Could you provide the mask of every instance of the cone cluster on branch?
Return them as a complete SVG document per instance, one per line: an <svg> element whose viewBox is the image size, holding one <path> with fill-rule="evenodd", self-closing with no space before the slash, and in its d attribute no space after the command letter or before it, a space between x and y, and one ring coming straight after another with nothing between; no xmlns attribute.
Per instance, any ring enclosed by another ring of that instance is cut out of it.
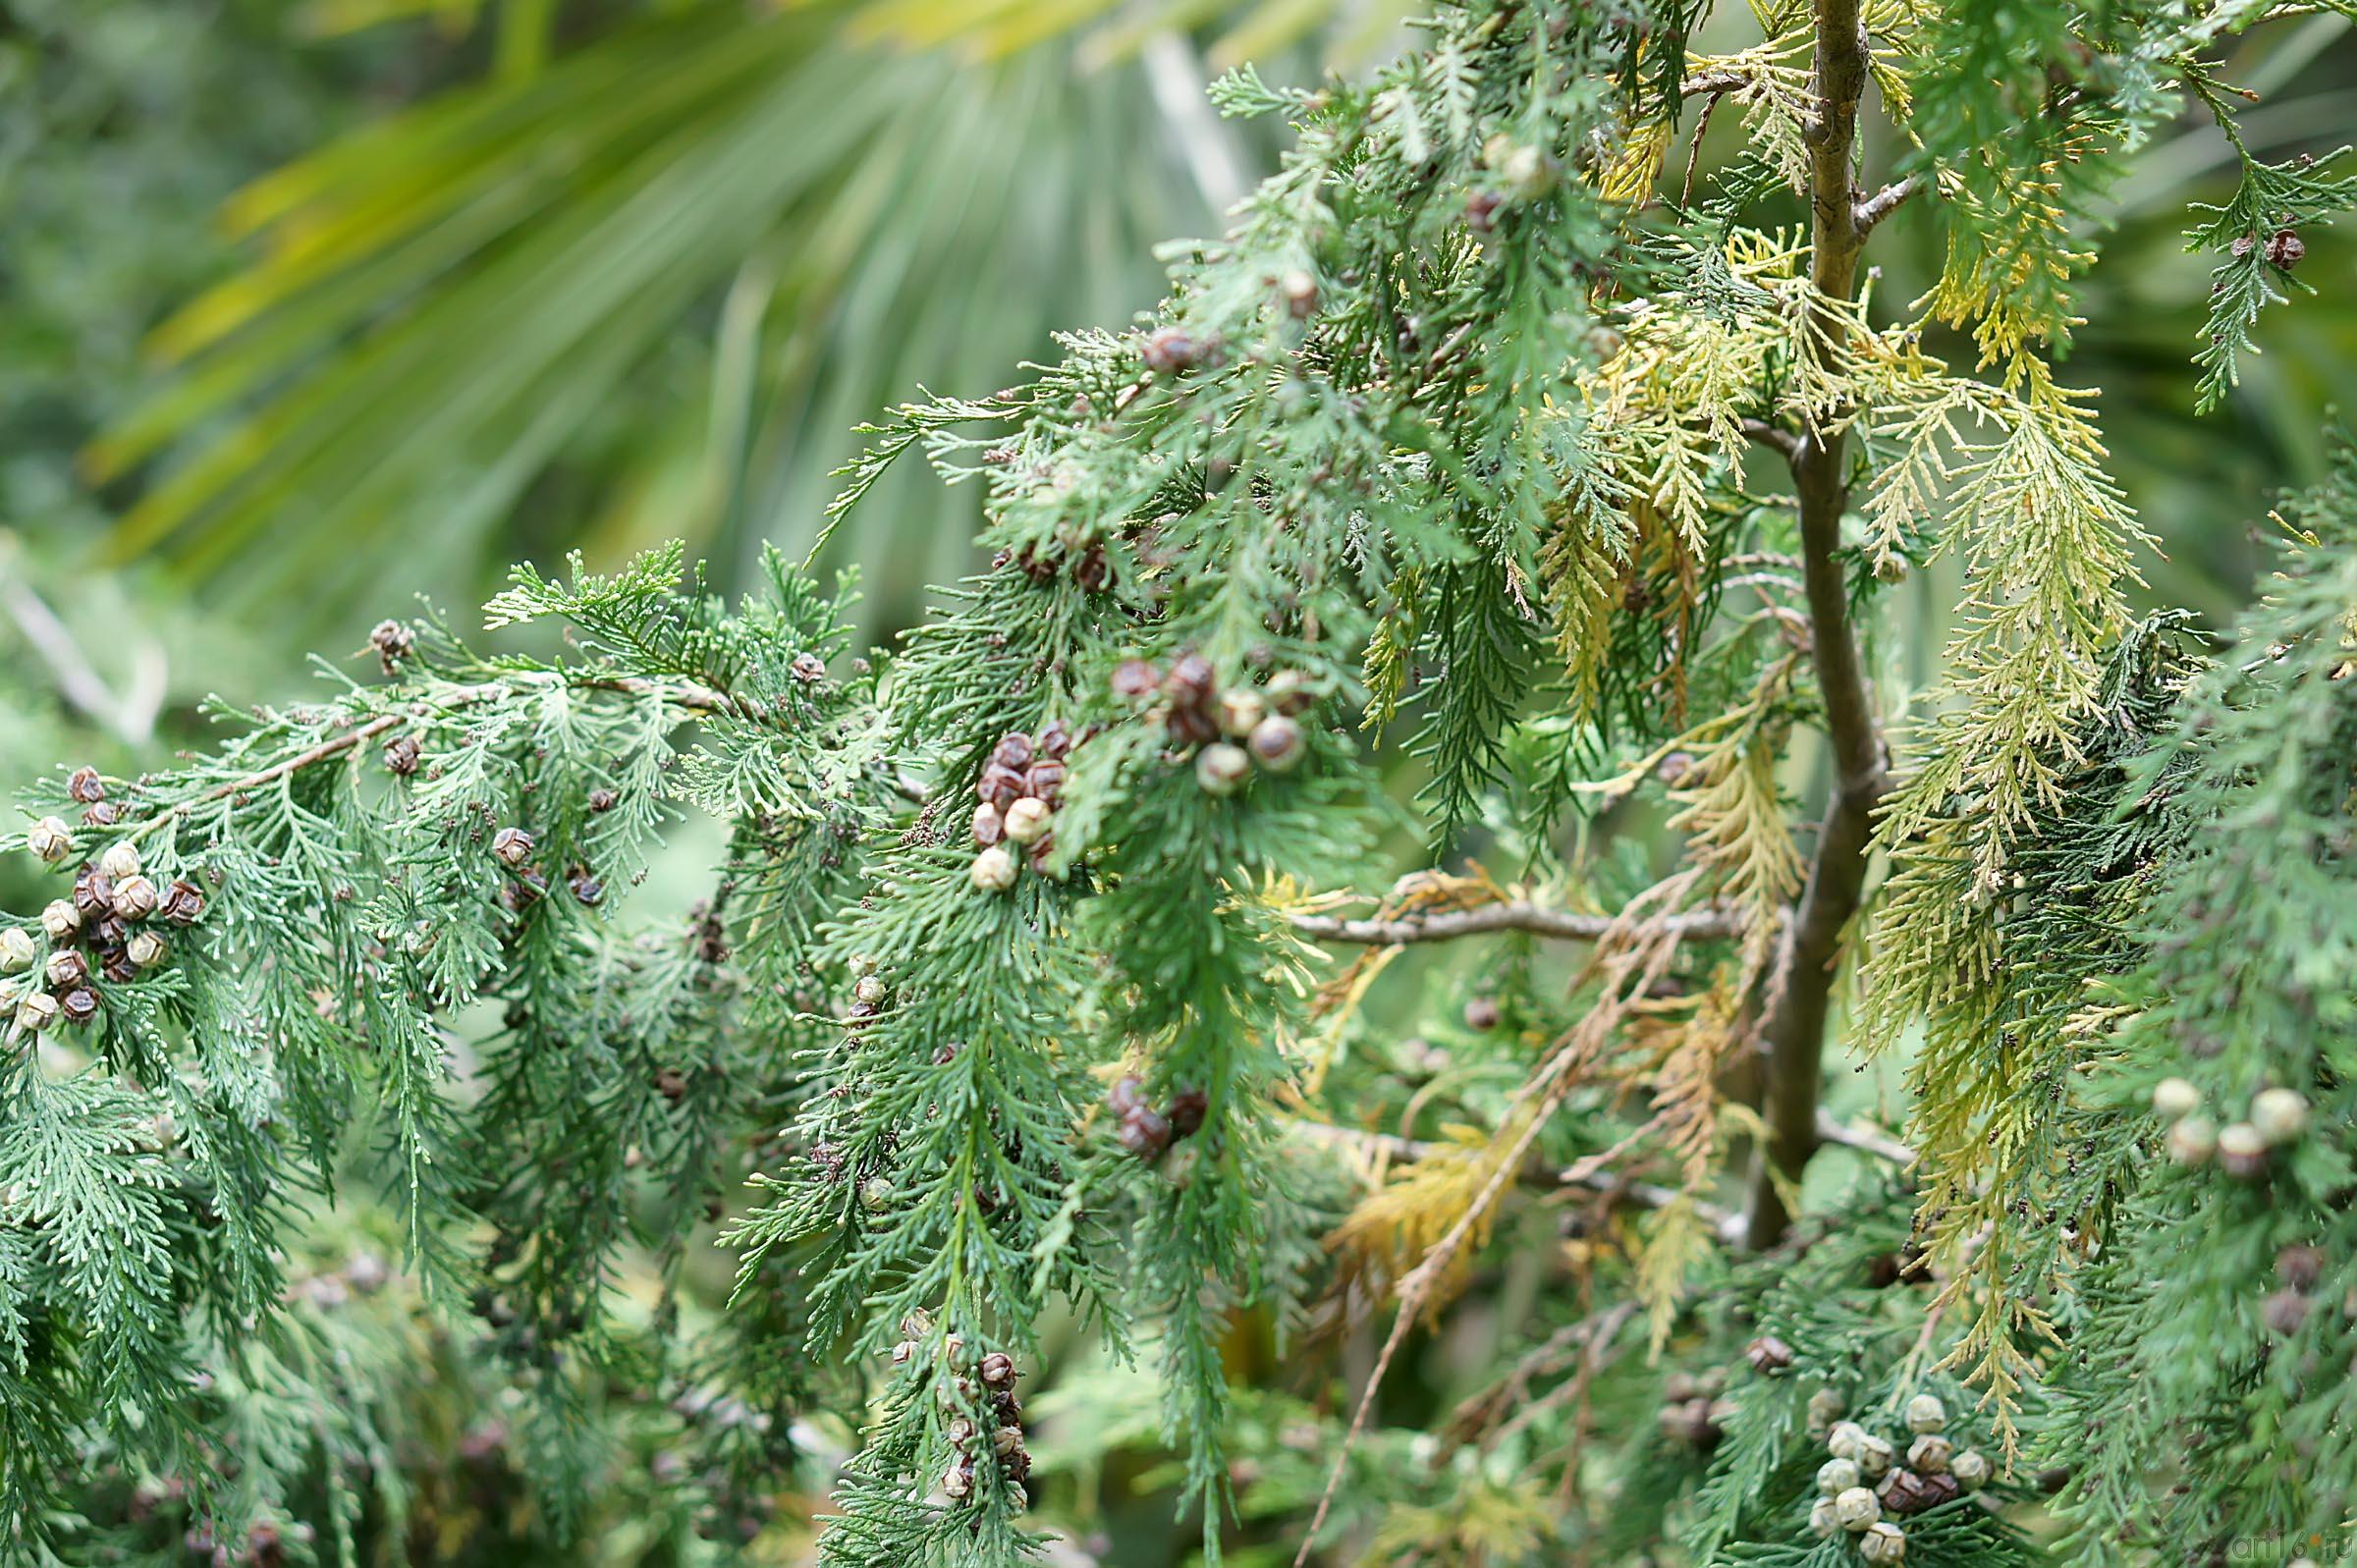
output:
<svg viewBox="0 0 2357 1568"><path fill-rule="evenodd" d="M127 984L167 962L172 944L153 922L177 927L192 926L203 914L206 898L199 885L177 877L160 891L146 872L136 841L117 840L77 872L70 896L49 901L38 918L39 939L24 926L0 927L0 1009L11 1017L12 1033L36 1034L59 1022L84 1026L99 1016L105 986ZM72 858L76 836L61 819L47 816L30 825L25 842L35 856L52 866ZM93 807L110 804L105 783L92 768L77 769L69 782L69 795Z"/></svg>
<svg viewBox="0 0 2357 1568"><path fill-rule="evenodd" d="M1240 680L1222 687L1211 660L1190 651L1174 660L1166 672L1149 660L1124 661L1113 674L1113 693L1164 725L1173 756L1193 755L1197 782L1208 794L1225 797L1242 788L1256 767L1275 775L1290 772L1307 752L1307 737L1298 718L1312 704L1313 694L1299 674L1279 670L1264 685Z"/></svg>
<svg viewBox="0 0 2357 1568"><path fill-rule="evenodd" d="M1901 1457L1896 1437L1878 1434L1854 1420L1833 1420L1824 1436L1829 1458L1817 1469L1817 1497L1810 1506L1809 1529L1821 1539L1847 1532L1856 1537L1861 1558L1872 1563L1899 1563L1907 1555L1907 1533L1885 1514L1901 1518L1935 1509L1987 1483L1993 1474L1988 1460L1974 1449L1956 1450L1946 1433L1948 1419L1943 1400L1924 1392L1909 1398L1904 1410L1906 1447ZM1838 1409L1838 1399L1822 1389L1811 1405L1812 1418Z"/></svg>
<svg viewBox="0 0 2357 1568"><path fill-rule="evenodd" d="M974 887L985 892L1005 892L1013 887L1022 864L1046 876L1054 848L1054 816L1063 801L1069 757L1081 739L1060 721L1051 720L1035 732L1011 731L1002 736L981 771L975 788L979 801L971 817L970 834L976 852L969 874Z"/></svg>

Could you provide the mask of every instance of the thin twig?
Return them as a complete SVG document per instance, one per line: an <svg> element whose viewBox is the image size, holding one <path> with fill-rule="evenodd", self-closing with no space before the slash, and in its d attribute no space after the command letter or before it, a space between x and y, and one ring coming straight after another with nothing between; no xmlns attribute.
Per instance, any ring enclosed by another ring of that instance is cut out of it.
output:
<svg viewBox="0 0 2357 1568"><path fill-rule="evenodd" d="M409 723L407 714L384 714L337 736L314 745L256 773L232 781L172 807L133 831L128 837L136 839L170 818L188 815L199 805L250 791L364 744L368 739Z"/></svg>
<svg viewBox="0 0 2357 1568"><path fill-rule="evenodd" d="M1713 117L1723 97L1723 93L1714 92L1706 102L1698 118L1690 138L1689 153L1682 182L1678 206L1681 212L1690 208L1692 188L1697 170L1701 151Z"/></svg>
<svg viewBox="0 0 2357 1568"><path fill-rule="evenodd" d="M1349 1454L1364 1430L1382 1382L1441 1276L1450 1268L1504 1191L1518 1178L1541 1132L1616 1033L1633 999L1648 992L1665 974L1677 953L1682 934L1646 919L1644 907L1653 901L1671 907L1689 892L1700 872L1690 870L1664 881L1637 897L1623 913L1628 946L1604 945L1595 958L1602 986L1587 1014L1563 1036L1535 1073L1515 1092L1505 1114L1519 1127L1500 1152L1497 1165L1451 1227L1398 1284L1398 1309L1359 1397L1295 1557L1294 1568L1305 1568L1340 1486ZM1578 1185L1611 1166L1663 1123L1659 1114L1607 1149L1579 1161L1560 1173L1560 1182Z"/></svg>
<svg viewBox="0 0 2357 1568"><path fill-rule="evenodd" d="M1576 913L1517 899L1462 909L1386 919L1356 919L1304 913L1289 916L1294 931L1318 941L1391 946L1505 931L1521 931L1563 940L1596 940L1617 929L1623 916ZM1706 938L1740 935L1747 927L1743 914L1730 908L1713 907L1656 917L1649 922L1684 936Z"/></svg>
<svg viewBox="0 0 2357 1568"><path fill-rule="evenodd" d="M1475 323L1468 321L1460 324L1444 339L1427 357L1422 375L1429 379L1436 374L1447 361L1470 339Z"/></svg>
<svg viewBox="0 0 2357 1568"><path fill-rule="evenodd" d="M1501 1379L1459 1402L1450 1419L1449 1431L1459 1446L1480 1437L1485 1451L1493 1445L1497 1414L1504 1409L1520 1409L1527 1401L1532 1382L1562 1372L1583 1353L1587 1342L1607 1317L1632 1302L1626 1300L1616 1307L1558 1328L1536 1347L1524 1352Z"/></svg>
<svg viewBox="0 0 2357 1568"><path fill-rule="evenodd" d="M1922 189L1924 179L1919 175L1912 175L1886 187L1870 198L1857 204L1853 213L1853 225L1858 236L1863 239L1884 219Z"/></svg>
<svg viewBox="0 0 2357 1568"><path fill-rule="evenodd" d="M1566 1404L1582 1401L1623 1327L1635 1315L1640 1304L1635 1298L1624 1299L1591 1321L1593 1331L1586 1337L1575 1374L1537 1399L1522 1404L1509 1419L1484 1441L1485 1451L1501 1446L1538 1420Z"/></svg>
<svg viewBox="0 0 2357 1568"><path fill-rule="evenodd" d="M1762 588L1775 588L1795 592L1803 592L1804 586L1801 580L1787 574L1768 571L1740 573L1722 578L1719 585L1722 591L1747 587Z"/></svg>
<svg viewBox="0 0 2357 1568"><path fill-rule="evenodd" d="M1852 1149L1904 1168L1916 1162L1916 1152L1907 1144L1871 1127L1851 1126L1821 1107L1817 1115L1817 1135L1821 1141Z"/></svg>
<svg viewBox="0 0 2357 1568"><path fill-rule="evenodd" d="M1802 444L1801 438L1769 422L1754 418L1745 418L1740 421L1741 432L1748 440L1777 452L1789 462L1797 460Z"/></svg>
<svg viewBox="0 0 2357 1568"><path fill-rule="evenodd" d="M1728 71L1709 73L1688 79L1680 85L1681 96L1689 97L1705 94L1718 94L1736 91L1751 85L1751 78L1741 73Z"/></svg>

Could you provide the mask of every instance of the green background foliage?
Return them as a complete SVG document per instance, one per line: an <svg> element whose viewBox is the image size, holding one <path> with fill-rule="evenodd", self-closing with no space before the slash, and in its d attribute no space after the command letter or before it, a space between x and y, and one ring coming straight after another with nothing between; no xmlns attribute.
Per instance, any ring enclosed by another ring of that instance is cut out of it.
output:
<svg viewBox="0 0 2357 1568"><path fill-rule="evenodd" d="M1186 112L1213 71L1248 53L1277 81L1363 64L1400 41L1399 5L1365 3L1013 7L831 0L783 7L411 4L35 2L12 6L6 134L8 524L31 539L43 571L124 568L166 579L158 604L194 594L286 657L352 638L412 592L479 599L515 560L582 547L604 561L681 535L730 582L754 567L762 540L806 549L857 425L917 387L975 397L1014 380L1055 328L1120 325L1151 298L1162 238L1202 232L1275 155L1263 129ZM2096 206L2115 257L2083 297L2072 378L2099 387L2127 492L2165 547L2154 594L2218 615L2236 602L2256 558L2232 526L2270 487L2317 478L2323 450L2283 409L2356 402L2357 305L2330 289L2284 311L2220 413L2199 425L2176 371L2201 330L2209 261L2185 252L2181 182L2230 197L2232 149L2211 125L2166 123ZM2220 73L2264 94L2242 122L2254 157L2282 160L2357 119L2337 16L2239 42ZM972 495L902 478L835 554L864 570L872 629L911 621L922 583L956 574L972 529ZM1928 288L1940 258L1920 239L1884 256L1894 300ZM2305 271L2326 278L2350 264L2347 236L2323 232ZM2224 428L2201 473L2161 460L2186 442Z"/></svg>

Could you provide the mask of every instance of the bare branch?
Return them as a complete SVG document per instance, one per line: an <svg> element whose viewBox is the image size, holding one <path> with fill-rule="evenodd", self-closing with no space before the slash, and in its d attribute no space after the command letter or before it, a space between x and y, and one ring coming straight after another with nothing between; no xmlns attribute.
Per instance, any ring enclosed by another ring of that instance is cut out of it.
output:
<svg viewBox="0 0 2357 1568"><path fill-rule="evenodd" d="M1441 1277L1470 1241L1486 1215L1527 1166L1541 1131L1578 1083L1586 1081L1635 998L1661 979L1679 948L1680 935L1638 921L1630 929L1639 936L1627 946L1601 949L1598 956L1600 992L1596 1004L1558 1043L1541 1066L1513 1095L1507 1114L1518 1129L1500 1132L1504 1143L1495 1167L1448 1231L1427 1249L1421 1262L1398 1281L1398 1307L1361 1390L1294 1559L1294 1568L1306 1568L1353 1449L1371 1415L1377 1391ZM1557 1174L1560 1184L1582 1184L1619 1162L1639 1141L1661 1129L1659 1114L1606 1149L1583 1157ZM1671 904L1683 895L1699 873L1691 870L1657 885L1638 899Z"/></svg>
<svg viewBox="0 0 2357 1568"><path fill-rule="evenodd" d="M1904 179L1888 186L1871 197L1857 204L1853 212L1853 227L1861 240L1868 235L1882 220L1915 194L1923 186L1923 176L1911 175Z"/></svg>
<svg viewBox="0 0 2357 1568"><path fill-rule="evenodd" d="M1797 460L1803 443L1800 437L1766 421L1752 418L1746 418L1741 421L1742 434L1750 441L1779 453L1788 463Z"/></svg>
<svg viewBox="0 0 2357 1568"><path fill-rule="evenodd" d="M1690 135L1688 155L1681 187L1678 207L1681 212L1691 207L1691 192L1701 154L1711 123L1724 94L1714 92L1706 102Z"/></svg>
<svg viewBox="0 0 2357 1568"><path fill-rule="evenodd" d="M1507 931L1519 931L1567 940L1597 940L1623 923L1623 916L1576 913L1514 899L1463 909L1387 919L1356 919L1315 914L1296 914L1289 917L1294 931L1318 941L1391 946ZM1746 927L1744 916L1732 908L1715 907L1643 919L1642 924L1688 936L1708 938L1739 935Z"/></svg>
<svg viewBox="0 0 2357 1568"><path fill-rule="evenodd" d="M218 786L170 809L130 831L125 837L135 840L174 817L188 815L196 805L229 797L257 788L354 749L373 737L399 728L408 722L407 714L383 714L342 733L286 758L269 767Z"/></svg>
<svg viewBox="0 0 2357 1568"><path fill-rule="evenodd" d="M1689 97L1707 94L1717 94L1740 90L1751 84L1751 78L1737 72L1715 72L1687 79L1680 85L1681 96Z"/></svg>

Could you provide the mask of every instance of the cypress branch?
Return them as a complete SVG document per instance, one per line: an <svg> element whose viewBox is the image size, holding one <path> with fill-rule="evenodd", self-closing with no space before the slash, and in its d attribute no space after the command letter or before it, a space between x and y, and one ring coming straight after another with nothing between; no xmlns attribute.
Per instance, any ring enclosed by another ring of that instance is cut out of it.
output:
<svg viewBox="0 0 2357 1568"><path fill-rule="evenodd" d="M11 1560L368 1560L421 1540L550 1561L593 1538L714 1562L760 1555L773 1509L820 1494L815 1554L829 1568L1014 1568L1094 1516L1078 1449L1161 1491L1206 1560L2022 1564L2049 1539L2088 1563L2340 1528L2350 1422L2351 1000L2357 458L2279 509L2276 568L2222 646L2130 606L2140 535L2082 392L2056 379L2102 180L2171 105L2236 114L2204 51L2291 10L2168 4L1760 7L1761 36L1707 55L1697 5L1444 0L1412 51L1361 81L1297 91L1239 70L1213 102L1289 121L1295 148L1216 238L1174 248L1170 297L1130 330L1072 333L1005 394L904 404L847 473L836 527L904 460L982 488L990 568L952 587L897 649L853 647L852 593L772 554L734 600L668 547L610 570L519 568L479 651L433 616L377 628L372 671L285 708L216 709L218 743L136 779L62 768L24 797L46 898L0 921L0 1554ZM2346 184L2320 167L2245 160L2233 203L2195 224L2224 283L2195 394L2219 399L2299 249L2260 221L2321 226ZM1958 559L1954 639L1891 746L1865 652L1898 618L1888 587L1945 551ZM1922 303L1874 297L1869 240L1919 223L1945 243L1946 271ZM727 846L685 910L631 892L681 818ZM1871 1116L1824 1059L1829 1038L1903 1053ZM1902 167L1873 195L1855 186L1869 83ZM561 659L514 653L511 625L561 626ZM737 1262L728 1302L704 1299L714 1243ZM1972 374L1935 351L1949 327L1975 340ZM1780 190L1808 203L1807 234L1774 226Z"/></svg>

